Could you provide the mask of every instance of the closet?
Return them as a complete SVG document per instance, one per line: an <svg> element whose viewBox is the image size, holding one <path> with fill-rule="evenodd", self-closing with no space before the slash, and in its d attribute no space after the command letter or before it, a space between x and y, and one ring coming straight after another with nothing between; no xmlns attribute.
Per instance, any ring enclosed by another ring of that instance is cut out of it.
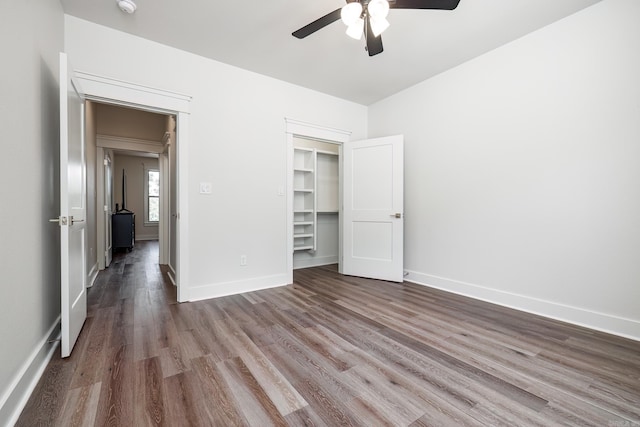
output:
<svg viewBox="0 0 640 427"><path fill-rule="evenodd" d="M293 158L293 251L293 269L338 263L339 251L339 167L340 145L316 140L293 137Z"/></svg>

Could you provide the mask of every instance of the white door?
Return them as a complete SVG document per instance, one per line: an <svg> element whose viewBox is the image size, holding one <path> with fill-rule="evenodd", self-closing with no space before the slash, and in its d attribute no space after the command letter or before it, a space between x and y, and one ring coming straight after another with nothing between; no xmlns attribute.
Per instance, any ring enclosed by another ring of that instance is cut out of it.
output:
<svg viewBox="0 0 640 427"><path fill-rule="evenodd" d="M104 194L103 209L104 213L105 253L105 268L110 265L112 258L112 230L111 232L112 222L111 220L112 216L113 196L113 185L112 164L111 159L108 153L105 153L104 162Z"/></svg>
<svg viewBox="0 0 640 427"><path fill-rule="evenodd" d="M79 86L73 77L73 69L69 66L66 54L60 53L60 200L61 204L59 222L61 233L61 353L62 357L69 357L87 316L86 285L86 256L85 252L86 232L86 166L84 140L84 111L83 96Z"/></svg>
<svg viewBox="0 0 640 427"><path fill-rule="evenodd" d="M403 135L393 136L345 143L343 147L343 274L399 282L403 279Z"/></svg>

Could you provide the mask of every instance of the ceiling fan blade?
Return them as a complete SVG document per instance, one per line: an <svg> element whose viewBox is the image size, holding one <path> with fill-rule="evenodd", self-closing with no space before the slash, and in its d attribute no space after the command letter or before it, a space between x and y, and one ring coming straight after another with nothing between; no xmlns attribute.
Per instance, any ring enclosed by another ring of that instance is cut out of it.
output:
<svg viewBox="0 0 640 427"><path fill-rule="evenodd" d="M300 39L304 38L315 32L336 21L340 19L341 12L341 8L340 8L322 17L299 29L292 33L293 36Z"/></svg>
<svg viewBox="0 0 640 427"><path fill-rule="evenodd" d="M369 56L375 56L383 51L383 46L381 36L375 37L371 28L370 19L365 19L366 23L366 32L365 37L366 35L367 51Z"/></svg>
<svg viewBox="0 0 640 427"><path fill-rule="evenodd" d="M456 8L461 0L389 0L389 7L399 9L429 9L452 10Z"/></svg>

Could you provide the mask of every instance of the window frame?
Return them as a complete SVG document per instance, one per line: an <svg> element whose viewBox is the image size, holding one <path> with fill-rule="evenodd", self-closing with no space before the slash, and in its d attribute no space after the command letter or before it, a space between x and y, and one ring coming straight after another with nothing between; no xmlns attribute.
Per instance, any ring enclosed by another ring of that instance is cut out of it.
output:
<svg viewBox="0 0 640 427"><path fill-rule="evenodd" d="M153 196L149 195L149 174L152 172L157 172L159 177L160 173L159 168L149 168L145 167L143 176L144 180L144 226L158 226L160 221L149 221L149 201L152 197L158 199L158 216L160 216L160 196L161 192L159 187L158 196ZM160 184L160 178L159 180L159 186Z"/></svg>

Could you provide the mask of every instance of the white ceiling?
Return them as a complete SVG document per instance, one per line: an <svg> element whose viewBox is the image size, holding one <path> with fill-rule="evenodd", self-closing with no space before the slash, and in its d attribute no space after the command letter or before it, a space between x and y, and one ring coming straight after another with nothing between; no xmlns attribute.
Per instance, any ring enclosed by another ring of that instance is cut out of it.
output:
<svg viewBox="0 0 640 427"><path fill-rule="evenodd" d="M290 34L299 28L345 4L344 0L252 0L248 1L226 0L135 0L139 9L131 16L119 11L115 0L61 0L65 13L106 26L229 64L362 104L368 105L598 2L599 0L461 0L458 8L452 11L426 10L391 10L388 19L392 26L382 35L385 52L370 58L364 50L364 41L355 41L344 34L345 28L340 20L300 41Z"/></svg>

